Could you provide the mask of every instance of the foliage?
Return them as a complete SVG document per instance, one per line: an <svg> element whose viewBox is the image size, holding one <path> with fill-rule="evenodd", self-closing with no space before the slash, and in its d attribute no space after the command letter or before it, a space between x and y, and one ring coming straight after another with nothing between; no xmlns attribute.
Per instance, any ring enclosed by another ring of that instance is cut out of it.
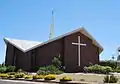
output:
<svg viewBox="0 0 120 84"><path fill-rule="evenodd" d="M48 74L50 75L46 75L44 79L47 80L55 80L56 79L56 75Z"/></svg>
<svg viewBox="0 0 120 84"><path fill-rule="evenodd" d="M117 66L116 62L112 61L103 61L105 62L101 62L100 65L104 66L108 66L112 68L113 69L117 68Z"/></svg>
<svg viewBox="0 0 120 84"><path fill-rule="evenodd" d="M38 75L42 75L55 74L60 74L64 72L60 70L53 65L49 65L51 66L40 67L38 71L37 72Z"/></svg>
<svg viewBox="0 0 120 84"><path fill-rule="evenodd" d="M4 79L8 78L8 74L0 74L0 78Z"/></svg>
<svg viewBox="0 0 120 84"><path fill-rule="evenodd" d="M116 68L117 69L113 69L113 73L114 72L120 73L120 69Z"/></svg>
<svg viewBox="0 0 120 84"><path fill-rule="evenodd" d="M17 73L25 73L23 74L28 75L28 72L25 71L21 69L17 69Z"/></svg>
<svg viewBox="0 0 120 84"><path fill-rule="evenodd" d="M64 72L60 70L56 70L55 73L56 74L58 75L64 73ZM51 74L52 74L52 73L51 72Z"/></svg>
<svg viewBox="0 0 120 84"><path fill-rule="evenodd" d="M109 75L111 76L108 75L106 76L105 76L103 81L105 82L103 83L117 83L118 79L118 78L113 75Z"/></svg>
<svg viewBox="0 0 120 84"><path fill-rule="evenodd" d="M55 71L57 69L54 65L50 65L45 67L40 67L39 70L48 71Z"/></svg>
<svg viewBox="0 0 120 84"><path fill-rule="evenodd" d="M109 83L117 83L118 79L118 78L113 75L111 75L110 78Z"/></svg>
<svg viewBox="0 0 120 84"><path fill-rule="evenodd" d="M47 71L38 70L37 73L39 75L46 75L50 73Z"/></svg>
<svg viewBox="0 0 120 84"><path fill-rule="evenodd" d="M18 69L17 72L25 72L21 69Z"/></svg>
<svg viewBox="0 0 120 84"><path fill-rule="evenodd" d="M6 74L11 75L15 75L17 73L15 72L9 72Z"/></svg>
<svg viewBox="0 0 120 84"><path fill-rule="evenodd" d="M102 73L106 74L107 73L112 72L112 68L108 66L103 66L96 64L88 67L88 72L97 73Z"/></svg>
<svg viewBox="0 0 120 84"><path fill-rule="evenodd" d="M106 76L105 76L103 81L105 82L103 83L109 83L109 75L108 75Z"/></svg>
<svg viewBox="0 0 120 84"><path fill-rule="evenodd" d="M62 81L72 81L72 79L73 78L69 77L64 76L64 77L59 80Z"/></svg>
<svg viewBox="0 0 120 84"><path fill-rule="evenodd" d="M15 72L16 68L15 66L9 66L1 65L0 68L0 73L13 72Z"/></svg>
<svg viewBox="0 0 120 84"><path fill-rule="evenodd" d="M23 73L16 73L15 76L15 78L24 78L25 74Z"/></svg>
<svg viewBox="0 0 120 84"><path fill-rule="evenodd" d="M44 79L44 76L42 75L35 75L34 74L33 79Z"/></svg>
<svg viewBox="0 0 120 84"><path fill-rule="evenodd" d="M85 73L89 72L88 71L88 67L84 66L86 67L83 68Z"/></svg>
<svg viewBox="0 0 120 84"><path fill-rule="evenodd" d="M62 65L62 61L61 63L60 57L54 57L52 61L52 63L55 67L60 68Z"/></svg>
<svg viewBox="0 0 120 84"><path fill-rule="evenodd" d="M15 78L15 76L13 75L8 75L8 78Z"/></svg>
<svg viewBox="0 0 120 84"><path fill-rule="evenodd" d="M7 67L6 66L2 66L1 68L0 66L0 73L6 73L7 69Z"/></svg>
<svg viewBox="0 0 120 84"><path fill-rule="evenodd" d="M15 66L7 66L7 72L15 72L16 68Z"/></svg>
<svg viewBox="0 0 120 84"><path fill-rule="evenodd" d="M32 79L34 77L30 75L25 75L24 78L27 79Z"/></svg>
<svg viewBox="0 0 120 84"><path fill-rule="evenodd" d="M107 73L112 72L112 68L108 66L102 66L104 67L104 71Z"/></svg>

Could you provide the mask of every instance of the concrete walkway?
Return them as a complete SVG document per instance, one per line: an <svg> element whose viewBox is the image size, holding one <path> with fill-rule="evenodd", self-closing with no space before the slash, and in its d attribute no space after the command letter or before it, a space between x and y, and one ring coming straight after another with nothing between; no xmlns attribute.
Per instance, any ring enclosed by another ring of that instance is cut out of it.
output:
<svg viewBox="0 0 120 84"><path fill-rule="evenodd" d="M55 83L50 83L38 82L27 81L23 81L13 80L2 80L1 78L0 83L1 84L57 84Z"/></svg>

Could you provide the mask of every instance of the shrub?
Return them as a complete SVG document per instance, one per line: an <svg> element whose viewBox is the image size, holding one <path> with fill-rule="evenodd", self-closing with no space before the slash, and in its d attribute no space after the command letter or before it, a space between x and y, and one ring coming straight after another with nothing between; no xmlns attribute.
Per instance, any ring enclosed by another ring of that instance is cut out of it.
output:
<svg viewBox="0 0 120 84"><path fill-rule="evenodd" d="M73 78L69 77L64 76L64 77L59 80L62 81L72 81L72 79Z"/></svg>
<svg viewBox="0 0 120 84"><path fill-rule="evenodd" d="M88 67L88 72L97 73L105 73L103 74L107 73L112 72L112 68L108 66L101 66L96 64Z"/></svg>
<svg viewBox="0 0 120 84"><path fill-rule="evenodd" d="M15 75L17 73L15 72L9 72L6 74L11 75Z"/></svg>
<svg viewBox="0 0 120 84"><path fill-rule="evenodd" d="M105 76L103 81L105 82L103 83L117 83L118 79L118 78L113 75L107 76L109 75Z"/></svg>
<svg viewBox="0 0 120 84"><path fill-rule="evenodd" d="M107 66L105 67L104 68L105 72L107 73L112 72L112 68L108 66Z"/></svg>
<svg viewBox="0 0 120 84"><path fill-rule="evenodd" d="M58 75L64 73L64 72L60 70L56 70L55 73L56 74ZM51 72L51 74L52 74L52 73Z"/></svg>
<svg viewBox="0 0 120 84"><path fill-rule="evenodd" d="M118 79L118 78L113 75L111 75L110 78L109 83L117 83Z"/></svg>
<svg viewBox="0 0 120 84"><path fill-rule="evenodd" d="M108 66L114 69L118 67L117 66L116 62L112 61L102 61L104 62L100 62L100 65L104 66Z"/></svg>
<svg viewBox="0 0 120 84"><path fill-rule="evenodd" d="M50 75L46 75L44 79L47 80L55 80L56 79L56 75L52 75L48 74Z"/></svg>
<svg viewBox="0 0 120 84"><path fill-rule="evenodd" d="M7 69L7 67L5 66L1 67L0 68L0 73L6 73Z"/></svg>
<svg viewBox="0 0 120 84"><path fill-rule="evenodd" d="M8 78L15 78L15 76L13 75L8 75Z"/></svg>
<svg viewBox="0 0 120 84"><path fill-rule="evenodd" d="M84 66L86 67L83 68L85 73L89 72L88 71L88 67Z"/></svg>
<svg viewBox="0 0 120 84"><path fill-rule="evenodd" d="M23 77L26 79L32 79L34 77L30 75L27 75Z"/></svg>
<svg viewBox="0 0 120 84"><path fill-rule="evenodd" d="M7 66L7 72L15 72L16 68L15 66Z"/></svg>
<svg viewBox="0 0 120 84"><path fill-rule="evenodd" d="M25 72L21 69L18 69L17 72Z"/></svg>
<svg viewBox="0 0 120 84"><path fill-rule="evenodd" d="M13 72L15 72L16 68L15 66L10 66L0 65L0 73Z"/></svg>
<svg viewBox="0 0 120 84"><path fill-rule="evenodd" d="M113 72L115 72L120 73L120 69L114 69Z"/></svg>
<svg viewBox="0 0 120 84"><path fill-rule="evenodd" d="M55 74L60 74L64 72L60 70L53 65L49 65L51 66L42 67L41 66L37 72L38 75L42 75Z"/></svg>
<svg viewBox="0 0 120 84"><path fill-rule="evenodd" d="M57 69L54 65L50 65L46 67L46 71L56 71Z"/></svg>
<svg viewBox="0 0 120 84"><path fill-rule="evenodd" d="M48 75L49 73L50 72L39 70L37 72L38 75Z"/></svg>
<svg viewBox="0 0 120 84"><path fill-rule="evenodd" d="M16 73L15 76L15 78L24 78L25 74L23 73Z"/></svg>
<svg viewBox="0 0 120 84"><path fill-rule="evenodd" d="M105 82L103 83L109 83L109 75L108 75L106 76L105 76L103 81Z"/></svg>
<svg viewBox="0 0 120 84"><path fill-rule="evenodd" d="M33 79L44 79L44 76L42 75L35 75L34 74Z"/></svg>
<svg viewBox="0 0 120 84"><path fill-rule="evenodd" d="M8 74L0 74L0 78L4 79L8 78Z"/></svg>
<svg viewBox="0 0 120 84"><path fill-rule="evenodd" d="M39 67L39 70L43 71L47 71L46 66L42 66L44 67Z"/></svg>
<svg viewBox="0 0 120 84"><path fill-rule="evenodd" d="M52 61L52 63L55 67L60 68L62 64L61 59L60 61L60 57L54 57Z"/></svg>

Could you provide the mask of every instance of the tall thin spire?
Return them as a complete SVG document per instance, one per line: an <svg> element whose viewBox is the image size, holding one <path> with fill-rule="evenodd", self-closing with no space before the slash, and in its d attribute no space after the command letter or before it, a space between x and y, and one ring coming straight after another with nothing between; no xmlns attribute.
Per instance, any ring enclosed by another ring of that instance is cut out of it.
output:
<svg viewBox="0 0 120 84"><path fill-rule="evenodd" d="M52 8L52 21L50 29L49 38L50 39L52 39L54 36L54 10Z"/></svg>

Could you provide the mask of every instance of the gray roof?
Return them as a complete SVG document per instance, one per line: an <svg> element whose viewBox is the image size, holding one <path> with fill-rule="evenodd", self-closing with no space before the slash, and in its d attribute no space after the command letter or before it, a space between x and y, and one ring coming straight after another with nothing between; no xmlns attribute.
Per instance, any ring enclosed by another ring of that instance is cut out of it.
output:
<svg viewBox="0 0 120 84"><path fill-rule="evenodd" d="M30 41L20 40L15 41L15 38L14 40L13 38L14 41L10 40L6 38L4 40L11 43L12 44L13 44L23 51L24 52L26 52L41 46L49 43L62 38L66 36L70 35L77 32L80 32L92 40L92 43L98 47L99 48L99 52L100 54L103 50L103 47L90 35L84 27L79 28L77 29L62 35L49 40L41 43L41 42ZM25 47L22 47L23 44Z"/></svg>
<svg viewBox="0 0 120 84"><path fill-rule="evenodd" d="M24 52L32 48L33 47L38 45L42 43L41 42L33 41L24 40L12 39L8 38L4 38L4 40L6 44L9 43L13 45L17 48Z"/></svg>

